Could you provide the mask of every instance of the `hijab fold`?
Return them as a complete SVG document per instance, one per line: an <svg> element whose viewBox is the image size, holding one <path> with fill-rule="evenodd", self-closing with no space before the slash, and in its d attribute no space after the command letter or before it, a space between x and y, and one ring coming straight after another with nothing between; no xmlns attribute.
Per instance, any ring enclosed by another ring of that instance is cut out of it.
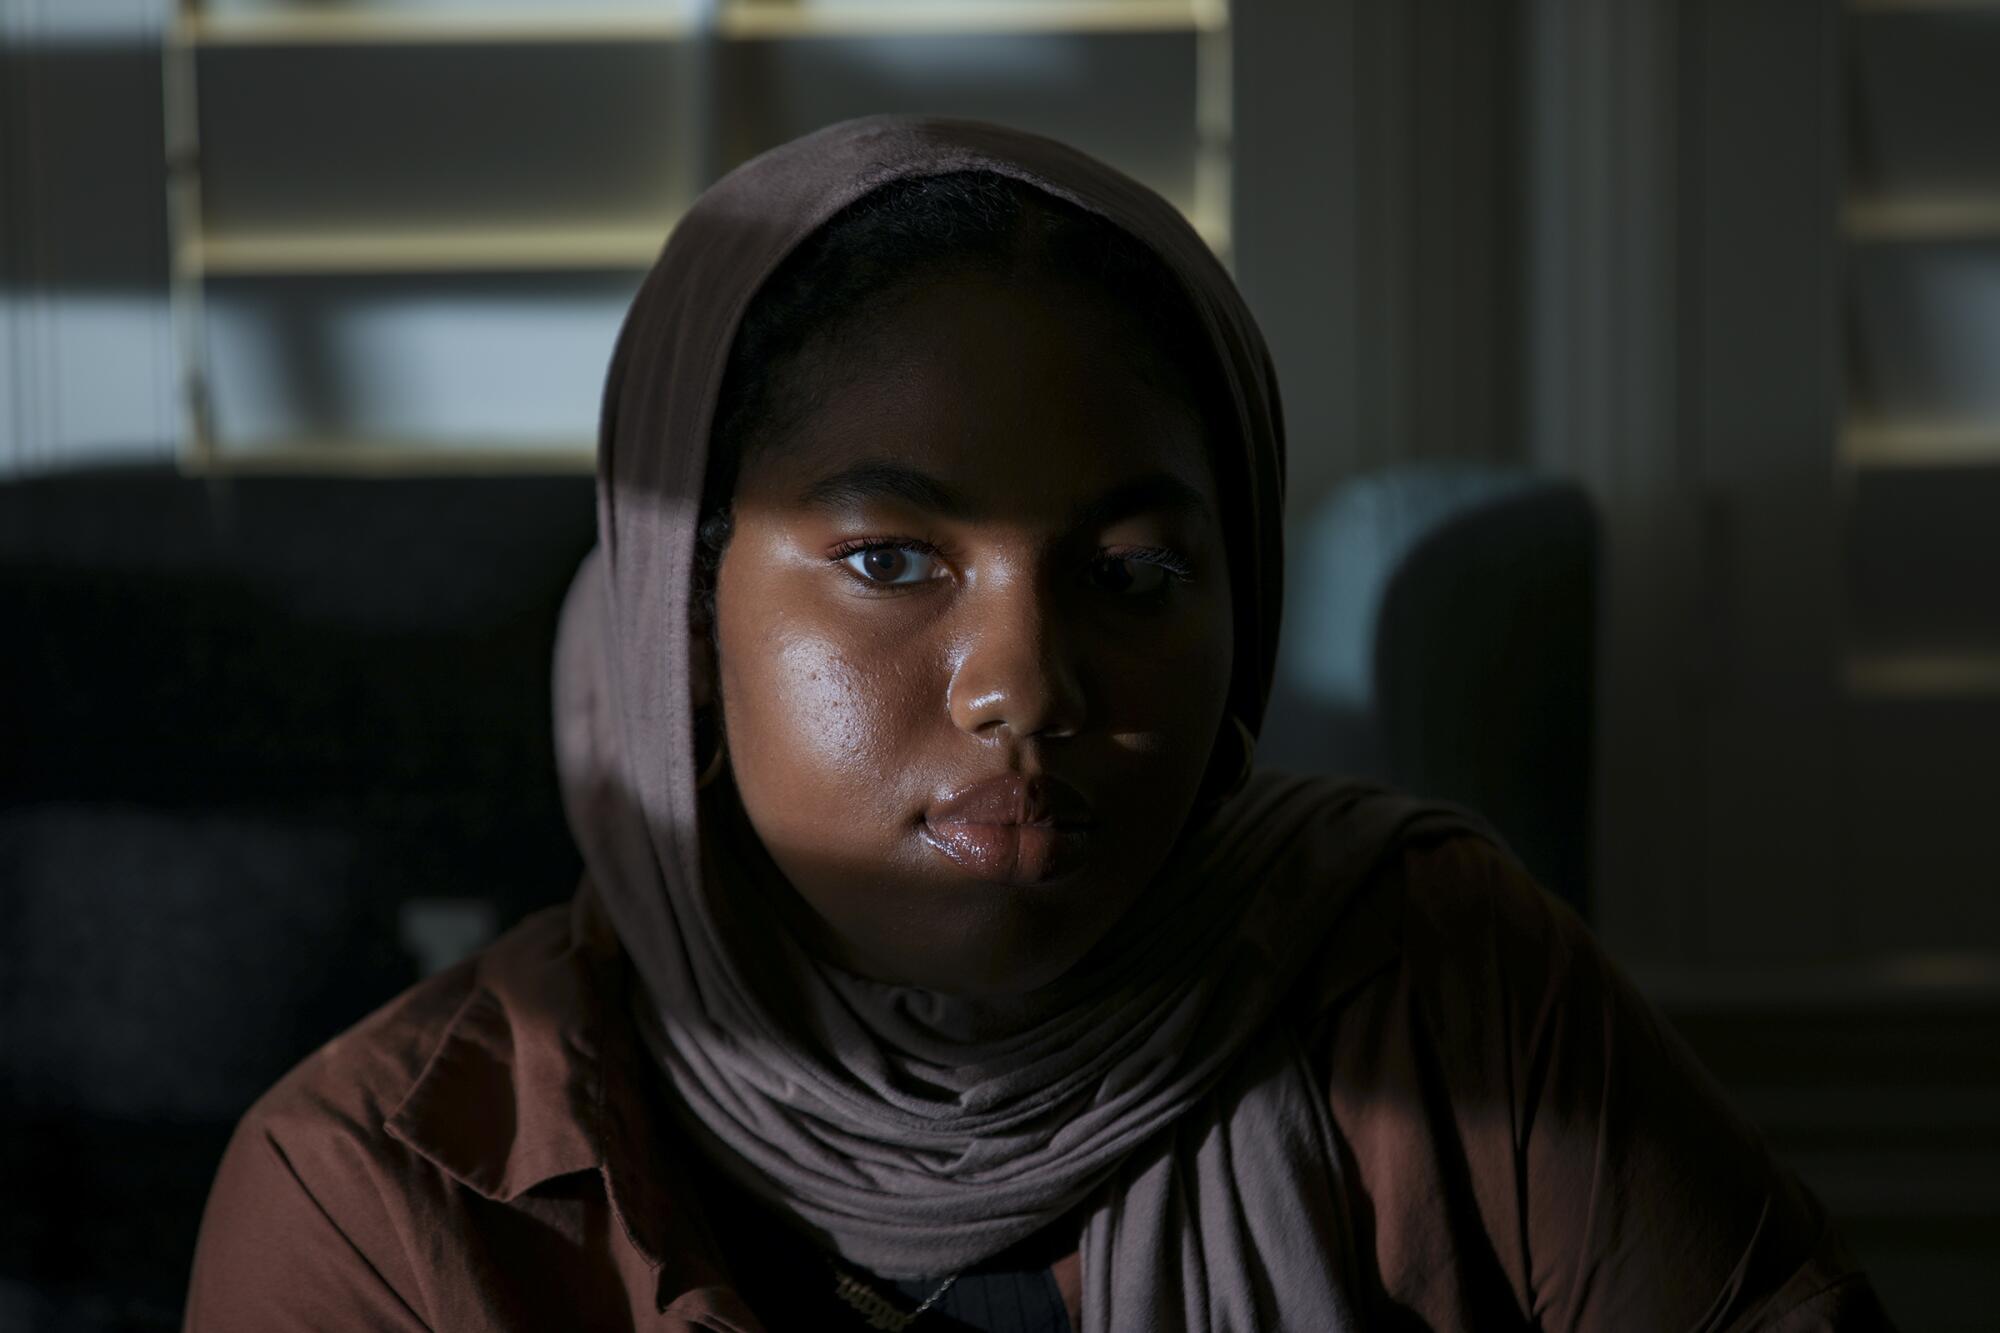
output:
<svg viewBox="0 0 2000 1333"><path fill-rule="evenodd" d="M891 1278L943 1276L976 1263L1081 1210L1086 1330L1352 1330L1355 1273L1338 1140L1301 1043L1300 980L1334 944L1355 891L1407 842L1474 827L1457 814L1353 783L1263 777L1184 832L1159 882L1082 966L1027 996L976 1000L864 979L829 965L730 896L755 877L727 839L699 836L720 817L697 791L687 676L691 575L712 416L734 331L760 284L797 244L849 203L890 180L964 170L996 171L1106 217L1153 250L1184 288L1208 335L1235 417L1216 454L1237 615L1231 710L1255 732L1274 662L1280 592L1283 437L1274 374L1260 335L1228 276L1173 206L1128 177L1055 141L977 122L877 116L833 126L747 162L705 193L676 228L626 316L607 379L599 441L599 544L576 575L559 629L555 668L558 761L568 815L596 893L642 981L639 1021L687 1127L723 1170L851 1263Z"/></svg>

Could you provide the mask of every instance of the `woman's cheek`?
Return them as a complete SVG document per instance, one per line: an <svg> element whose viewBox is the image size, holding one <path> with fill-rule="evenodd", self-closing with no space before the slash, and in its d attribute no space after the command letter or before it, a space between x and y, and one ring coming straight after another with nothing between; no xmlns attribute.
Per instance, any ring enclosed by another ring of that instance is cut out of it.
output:
<svg viewBox="0 0 2000 1333"><path fill-rule="evenodd" d="M844 637L793 622L786 626L770 625L751 635L744 651L724 654L725 723L733 745L740 743L738 783L746 803L788 823L799 819L825 818L834 837L843 809L857 815L891 796L901 717L896 693L909 691L905 673L892 664L873 664L857 656Z"/></svg>
<svg viewBox="0 0 2000 1333"><path fill-rule="evenodd" d="M1103 686L1099 692L1106 714L1098 721L1114 734L1152 733L1162 737L1181 737L1205 747L1220 705L1226 698L1233 662L1227 600L1218 607L1204 604L1192 614L1162 624L1131 627L1106 626L1092 646L1095 659L1093 676Z"/></svg>

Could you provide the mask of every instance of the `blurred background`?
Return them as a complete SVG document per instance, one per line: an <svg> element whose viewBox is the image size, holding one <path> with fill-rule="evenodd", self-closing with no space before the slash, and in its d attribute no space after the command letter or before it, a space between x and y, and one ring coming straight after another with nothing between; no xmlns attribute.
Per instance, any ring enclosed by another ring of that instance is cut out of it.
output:
<svg viewBox="0 0 2000 1333"><path fill-rule="evenodd" d="M1152 184L1181 208L1237 276L1277 355L1291 446L1289 629L1264 757L1289 767L1367 772L1486 809L1545 882L1581 910L1774 1145L1826 1199L1906 1329L2000 1329L2000 863L1988 845L2000 795L2000 2L1953 0L619 0L0 0L0 1151L0 1330L173 1328L202 1195L233 1118L292 1061L399 989L571 889L577 869L553 789L546 691L556 604L594 529L589 471L598 397L619 318L679 211L715 176L764 148L846 115L907 109L993 118L1068 139Z"/></svg>

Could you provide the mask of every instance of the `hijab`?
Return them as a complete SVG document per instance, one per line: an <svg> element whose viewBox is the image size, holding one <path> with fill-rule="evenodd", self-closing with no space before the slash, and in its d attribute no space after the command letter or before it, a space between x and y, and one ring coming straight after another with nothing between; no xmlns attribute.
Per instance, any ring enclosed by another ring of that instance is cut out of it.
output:
<svg viewBox="0 0 2000 1333"><path fill-rule="evenodd" d="M1086 1330L1353 1329L1355 1261L1344 1205L1339 1144L1299 1040L1298 983L1332 943L1356 889L1407 841L1467 828L1454 814L1356 784L1262 776L1186 831L1145 903L1064 978L1021 997L974 999L862 978L811 955L790 935L729 906L742 874L723 838L703 838L687 671L696 535L712 421L734 331L761 284L799 243L851 202L891 180L969 170L994 171L1105 217L1151 249L1185 290L1212 347L1231 419L1215 448L1237 614L1230 710L1254 735L1271 678L1278 628L1284 447L1275 373L1259 332L1228 275L1178 211L1150 189L1063 143L989 124L932 118L871 117L830 126L751 160L708 189L679 223L636 295L616 343L604 393L598 455L599 543L577 573L559 627L555 668L558 764L569 819L585 859L587 892L601 899L640 980L641 1022L687 1128L720 1168L847 1261L892 1279L940 1276L974 1265L1080 1209Z"/></svg>

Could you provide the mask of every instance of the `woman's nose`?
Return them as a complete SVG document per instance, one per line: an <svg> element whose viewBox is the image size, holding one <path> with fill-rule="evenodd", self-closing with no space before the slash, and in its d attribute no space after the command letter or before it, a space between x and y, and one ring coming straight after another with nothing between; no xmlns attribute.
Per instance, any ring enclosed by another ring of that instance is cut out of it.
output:
<svg viewBox="0 0 2000 1333"><path fill-rule="evenodd" d="M976 593L968 602L949 694L949 707L954 723L966 733L985 737L1004 733L1015 739L1065 737L1081 730L1085 717L1084 689L1079 665L1071 655L1053 593L1026 578Z"/></svg>

